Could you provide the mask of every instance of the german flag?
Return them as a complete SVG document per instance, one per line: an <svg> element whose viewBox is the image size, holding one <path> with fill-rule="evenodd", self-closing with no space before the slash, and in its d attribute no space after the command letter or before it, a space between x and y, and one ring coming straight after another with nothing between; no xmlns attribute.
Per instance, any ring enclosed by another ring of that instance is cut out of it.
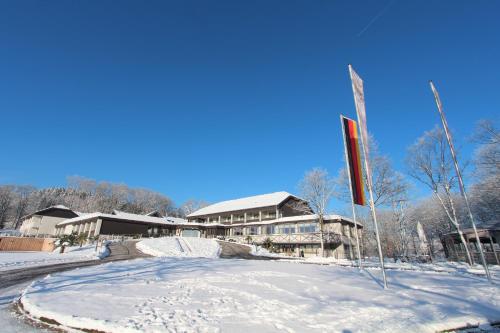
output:
<svg viewBox="0 0 500 333"><path fill-rule="evenodd" d="M353 200L355 204L362 205L366 204L364 192L363 179L359 145L358 139L359 139L356 121L341 116L345 141L346 156L348 160Z"/></svg>

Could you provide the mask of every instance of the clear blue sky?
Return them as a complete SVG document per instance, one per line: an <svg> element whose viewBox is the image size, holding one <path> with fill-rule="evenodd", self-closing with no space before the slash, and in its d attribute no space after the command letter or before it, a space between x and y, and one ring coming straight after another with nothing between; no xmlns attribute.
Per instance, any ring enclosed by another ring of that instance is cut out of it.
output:
<svg viewBox="0 0 500 333"><path fill-rule="evenodd" d="M69 174L153 189L169 196L178 204L191 197L213 201L281 190L296 192L296 186L306 170L320 165L334 175L342 165L343 149L338 114L355 115L347 64L352 63L365 81L368 124L383 152L390 155L396 167L403 172L406 147L439 121L427 80L433 79L439 90L458 143L466 145L465 152L470 153L469 143L462 139L471 134L474 123L481 118L498 119L500 100L500 1L216 1L1 1L0 6L0 183L32 184L40 187L64 185Z"/></svg>

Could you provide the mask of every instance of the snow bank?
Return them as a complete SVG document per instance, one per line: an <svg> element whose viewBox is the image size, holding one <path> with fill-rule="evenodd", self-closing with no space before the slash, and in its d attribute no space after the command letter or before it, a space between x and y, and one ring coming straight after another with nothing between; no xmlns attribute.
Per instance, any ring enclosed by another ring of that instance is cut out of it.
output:
<svg viewBox="0 0 500 333"><path fill-rule="evenodd" d="M21 301L24 307L32 316L51 318L66 326L112 332L245 332L430 332L500 319L500 289L480 277L429 272L388 270L389 290L382 289L378 272L362 271L354 268L331 265L307 265L280 261L163 257L110 263L56 274L34 283L24 291Z"/></svg>
<svg viewBox="0 0 500 333"><path fill-rule="evenodd" d="M70 262L92 260L97 259L101 259L109 255L109 251L107 247L103 245L99 252L95 252L95 245L86 245L81 247L77 246L70 247L66 247L65 252L61 254L57 248L54 252L0 252L0 271L30 267L49 265Z"/></svg>
<svg viewBox="0 0 500 333"><path fill-rule="evenodd" d="M143 240L135 245L136 247L143 252L150 255L158 257L198 257L215 258L219 257L220 251L220 247L216 241L211 239L188 237L166 237L162 238L152 238Z"/></svg>

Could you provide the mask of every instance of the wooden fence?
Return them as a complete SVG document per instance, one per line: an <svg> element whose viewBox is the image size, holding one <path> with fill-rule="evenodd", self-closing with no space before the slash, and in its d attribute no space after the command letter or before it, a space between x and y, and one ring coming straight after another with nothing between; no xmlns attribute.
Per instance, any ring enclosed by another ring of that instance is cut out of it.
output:
<svg viewBox="0 0 500 333"><path fill-rule="evenodd" d="M20 237L0 237L0 251L42 251L49 252L53 251L55 247L54 243L56 239L52 238L42 238Z"/></svg>

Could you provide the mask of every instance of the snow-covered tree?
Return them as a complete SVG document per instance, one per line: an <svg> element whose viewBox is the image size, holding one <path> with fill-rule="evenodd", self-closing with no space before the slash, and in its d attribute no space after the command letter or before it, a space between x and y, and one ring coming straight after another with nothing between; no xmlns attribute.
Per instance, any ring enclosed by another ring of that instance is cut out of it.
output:
<svg viewBox="0 0 500 333"><path fill-rule="evenodd" d="M407 159L408 173L415 179L429 188L432 192L434 197L439 203L446 214L448 222L452 224L458 233L465 250L468 263L472 265L472 259L463 234L461 225L457 211L456 198L453 191L456 186L457 179L454 168L453 162L443 130L436 126L435 128L430 131L425 132L414 144L409 147Z"/></svg>

